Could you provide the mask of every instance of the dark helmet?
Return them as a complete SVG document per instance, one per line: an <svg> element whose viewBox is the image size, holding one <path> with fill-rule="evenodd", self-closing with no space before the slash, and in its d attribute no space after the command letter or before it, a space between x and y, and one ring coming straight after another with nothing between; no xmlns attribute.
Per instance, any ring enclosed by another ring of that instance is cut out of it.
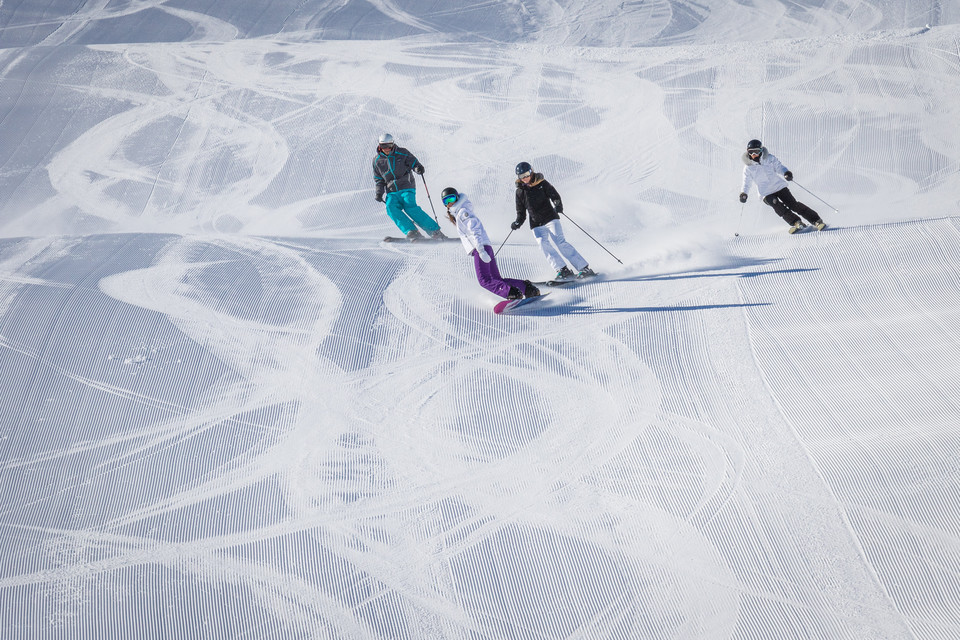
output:
<svg viewBox="0 0 960 640"><path fill-rule="evenodd" d="M515 170L516 174L518 177L522 175L533 171L532 167L529 163L524 161L517 164Z"/></svg>
<svg viewBox="0 0 960 640"><path fill-rule="evenodd" d="M751 139L747 144L747 149L748 151L756 149L757 150L761 150L763 146L761 141L756 139Z"/></svg>
<svg viewBox="0 0 960 640"><path fill-rule="evenodd" d="M446 187L441 193L441 200L445 206L449 206L453 204L458 200L460 195L456 189L452 187Z"/></svg>

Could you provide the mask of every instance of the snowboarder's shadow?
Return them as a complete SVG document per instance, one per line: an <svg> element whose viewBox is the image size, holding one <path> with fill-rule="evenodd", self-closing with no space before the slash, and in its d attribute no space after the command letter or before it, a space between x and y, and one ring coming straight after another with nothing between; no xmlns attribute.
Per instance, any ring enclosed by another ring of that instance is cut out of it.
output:
<svg viewBox="0 0 960 640"><path fill-rule="evenodd" d="M764 302L765 303L708 304L704 305L651 306L635 307L597 307L581 304L566 304L530 309L522 315L546 317L570 315L579 315L613 313L651 313L674 312L690 312L737 308L746 308L768 306L773 303Z"/></svg>

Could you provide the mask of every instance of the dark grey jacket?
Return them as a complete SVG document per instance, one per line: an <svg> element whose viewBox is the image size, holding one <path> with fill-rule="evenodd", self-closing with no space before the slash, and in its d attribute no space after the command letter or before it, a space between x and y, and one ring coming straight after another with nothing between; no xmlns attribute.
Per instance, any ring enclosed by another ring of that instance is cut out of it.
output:
<svg viewBox="0 0 960 640"><path fill-rule="evenodd" d="M377 156L373 161L373 170L377 196L402 190L416 188L415 178L412 169L420 163L417 158L405 148L395 147L393 152L388 155L378 150Z"/></svg>

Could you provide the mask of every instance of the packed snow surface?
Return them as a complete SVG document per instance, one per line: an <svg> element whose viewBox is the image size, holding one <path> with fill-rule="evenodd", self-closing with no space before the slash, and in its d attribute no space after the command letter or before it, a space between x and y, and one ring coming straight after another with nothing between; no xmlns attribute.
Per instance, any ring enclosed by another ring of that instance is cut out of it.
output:
<svg viewBox="0 0 960 640"><path fill-rule="evenodd" d="M0 638L624 639L960 638L960 70L960 5L939 0L473 1L313 0L1 0L0 19ZM554 275L526 226L514 233L514 164L527 160L561 191L566 236L601 275L500 317L461 246L379 242L398 232L374 198L371 164L378 135L386 130L427 166L416 198L450 235L438 194L448 185L470 194L508 276L544 281ZM740 205L741 153L757 137L797 176L789 188L831 226L794 235L755 192Z"/></svg>

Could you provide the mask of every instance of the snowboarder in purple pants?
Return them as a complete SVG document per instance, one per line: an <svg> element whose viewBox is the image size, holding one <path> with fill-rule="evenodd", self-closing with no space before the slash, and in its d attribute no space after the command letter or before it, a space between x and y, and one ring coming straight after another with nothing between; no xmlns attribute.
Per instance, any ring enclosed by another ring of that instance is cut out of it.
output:
<svg viewBox="0 0 960 640"><path fill-rule="evenodd" d="M501 277L490 241L481 222L474 213L472 204L465 194L460 193L452 187L448 187L442 191L442 201L447 210L447 219L456 226L462 243L468 253L473 256L475 269L478 281L481 286L496 295L509 300L538 296L541 292L528 280L521 280Z"/></svg>

